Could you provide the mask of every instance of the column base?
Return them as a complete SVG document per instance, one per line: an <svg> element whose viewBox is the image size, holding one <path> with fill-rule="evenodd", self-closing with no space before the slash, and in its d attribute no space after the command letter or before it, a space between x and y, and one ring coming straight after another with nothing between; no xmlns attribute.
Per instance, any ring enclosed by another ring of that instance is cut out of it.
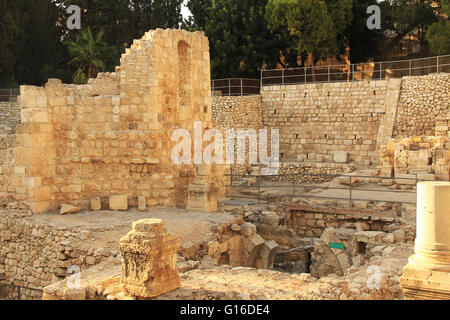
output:
<svg viewBox="0 0 450 320"><path fill-rule="evenodd" d="M403 270L400 282L406 300L450 300L450 273L448 272L429 270L419 266L409 263Z"/></svg>

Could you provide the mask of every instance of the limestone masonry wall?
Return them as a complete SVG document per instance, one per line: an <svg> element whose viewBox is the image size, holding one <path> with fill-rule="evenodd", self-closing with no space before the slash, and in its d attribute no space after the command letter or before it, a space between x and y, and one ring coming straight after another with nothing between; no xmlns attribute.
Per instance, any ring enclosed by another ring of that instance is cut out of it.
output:
<svg viewBox="0 0 450 320"><path fill-rule="evenodd" d="M449 107L450 95L450 74L445 74L423 76L419 77L404 77L402 80L402 92L399 103L398 112L394 133L394 138L403 138L413 136L446 136L450 134L450 111Z"/></svg>
<svg viewBox="0 0 450 320"><path fill-rule="evenodd" d="M100 74L86 85L66 85L55 79L50 79L44 88L22 85L20 99L22 124L18 127L17 144L14 150L14 175L16 180L16 189L10 192L25 191L27 203L33 212L37 213L55 209L64 202L86 207L91 197L107 197L111 195L127 195L132 206L137 202L137 196L145 196L147 205L186 206L188 187L196 174L194 165L175 165L172 161L172 148L179 142L170 140L175 129L186 129L193 134L193 121L202 121L204 130L212 127L209 46L208 39L201 33L191 33L181 30L159 30L147 32L141 40L136 40L121 58L121 66L113 73ZM219 194L223 194L223 183L220 178L224 170L218 166L216 170Z"/></svg>
<svg viewBox="0 0 450 320"><path fill-rule="evenodd" d="M258 96L242 97L213 97L213 118L216 125L221 128L242 128L255 129L264 128L280 130L280 145L281 161L286 162L353 163L361 165L378 164L378 150L393 138L430 135L435 136L446 136L450 133L449 88L449 73L389 80L298 85L266 86L261 89L261 101ZM240 172L246 169L235 168Z"/></svg>
<svg viewBox="0 0 450 320"><path fill-rule="evenodd" d="M216 127L224 129L253 129L257 130L263 128L262 107L261 95L252 95L250 96L213 96L212 109L213 120Z"/></svg>
<svg viewBox="0 0 450 320"><path fill-rule="evenodd" d="M17 103L4 102L0 102L0 132L9 133L14 133L17 125L20 124L20 109Z"/></svg>
<svg viewBox="0 0 450 320"><path fill-rule="evenodd" d="M0 216L0 282L35 289L41 289L50 284L63 279L67 276L68 268L75 265L79 270L73 269L74 273L99 263L111 256L117 256L119 252L115 249L111 250L103 248L84 248L82 244L90 235L90 231L71 228L56 227L51 225L37 224L22 217L5 213ZM22 299L27 300L42 298L42 292L23 289L22 294Z"/></svg>
<svg viewBox="0 0 450 320"><path fill-rule="evenodd" d="M402 180L401 178L413 179L417 178L423 180L435 180L450 181L450 137L411 137L413 138L393 139L385 146L380 149L380 160L381 176L386 177L395 177L398 184L416 184L415 180Z"/></svg>
<svg viewBox="0 0 450 320"><path fill-rule="evenodd" d="M365 81L361 82L278 86L267 86L262 88L263 116L264 125L271 128L280 130L280 151L283 160L329 162L333 162L336 152L344 152L350 155L350 160L360 164L376 161L376 142L382 115L386 110L385 103L388 81L380 81L370 82Z"/></svg>

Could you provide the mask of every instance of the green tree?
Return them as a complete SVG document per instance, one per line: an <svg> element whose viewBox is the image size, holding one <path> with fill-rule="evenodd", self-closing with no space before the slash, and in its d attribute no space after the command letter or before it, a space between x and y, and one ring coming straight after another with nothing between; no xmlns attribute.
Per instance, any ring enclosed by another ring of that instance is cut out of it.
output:
<svg viewBox="0 0 450 320"><path fill-rule="evenodd" d="M321 0L269 0L267 7L267 19L271 30L276 33L285 32L289 32L289 36L295 41L290 41L296 46L290 49L297 50L298 55L301 55L303 60L311 53L314 65L321 59L325 59L329 57L342 54L349 41L346 31L352 20L352 0L331 0L327 1Z"/></svg>
<svg viewBox="0 0 450 320"><path fill-rule="evenodd" d="M73 59L69 63L77 67L77 69L73 77L73 82L79 84L86 83L88 79L96 77L98 72L105 69L105 64L104 62L110 52L107 44L102 39L105 31L101 30L95 37L92 33L90 28L86 28L88 29L83 31L77 36L77 41L67 41L66 44L70 55Z"/></svg>
<svg viewBox="0 0 450 320"><path fill-rule="evenodd" d="M57 76L63 79L67 79L66 64L68 58L60 41L62 34L60 19L61 9L51 0L17 0L13 1L5 0L0 0L0 42L2 49L0 53L0 86L13 87L21 84L42 85L50 77Z"/></svg>
<svg viewBox="0 0 450 320"><path fill-rule="evenodd" d="M258 77L260 71L264 65L275 66L279 59L284 46L280 37L272 35L265 19L267 0L189 0L188 6L192 13L193 17L187 24L191 30L203 30L210 41L212 78L242 77Z"/></svg>
<svg viewBox="0 0 450 320"><path fill-rule="evenodd" d="M440 55L445 55L450 53L450 22L447 20L450 15L450 0L441 0L441 20L431 25L427 32L426 37L430 45L430 49L433 54Z"/></svg>
<svg viewBox="0 0 450 320"><path fill-rule="evenodd" d="M383 49L383 58L385 58L402 39L411 32L416 31L422 47L424 46L426 30L432 24L437 21L437 18L435 10L432 5L433 1L431 0L390 0L381 2L380 5L382 9L383 19L383 29L394 31L396 35Z"/></svg>

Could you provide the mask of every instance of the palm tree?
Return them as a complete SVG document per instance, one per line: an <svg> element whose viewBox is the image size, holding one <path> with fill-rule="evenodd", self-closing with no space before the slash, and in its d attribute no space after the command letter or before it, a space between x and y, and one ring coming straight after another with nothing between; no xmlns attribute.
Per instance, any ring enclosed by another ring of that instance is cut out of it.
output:
<svg viewBox="0 0 450 320"><path fill-rule="evenodd" d="M77 69L73 76L73 81L78 84L87 83L88 79L96 77L99 71L105 70L105 63L104 61L108 55L108 46L102 39L104 32L103 28L96 37L93 35L90 28L86 30L83 30L77 37L76 41L66 41L65 43L68 49L69 54L73 59L68 63L76 66Z"/></svg>

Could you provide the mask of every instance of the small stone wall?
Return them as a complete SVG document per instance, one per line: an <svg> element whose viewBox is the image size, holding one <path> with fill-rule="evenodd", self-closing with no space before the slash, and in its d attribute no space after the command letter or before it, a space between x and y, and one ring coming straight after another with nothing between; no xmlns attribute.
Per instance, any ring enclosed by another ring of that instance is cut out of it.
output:
<svg viewBox="0 0 450 320"><path fill-rule="evenodd" d="M101 73L86 85L67 85L56 79L50 79L44 87L21 86L19 101L21 112L21 124L18 128L13 153L13 169L3 173L4 178L12 180L7 190L19 201L25 202L33 213L40 213L55 209L66 203L88 209L90 199L98 197L104 199L116 195L126 195L132 205L137 205L137 197L145 197L147 206L185 207L187 203L188 187L196 175L195 166L191 164L175 164L172 160L172 150L181 141L172 141L172 135L177 128L187 130L192 139L196 120L202 123L202 130L212 129L209 44L202 32L190 33L184 30L158 30L147 32L142 39L135 40L132 46L122 55L121 64L114 73ZM219 197L225 193L222 178L223 168L216 166L215 175Z"/></svg>
<svg viewBox="0 0 450 320"><path fill-rule="evenodd" d="M386 110L385 104L388 81L383 81L300 85L268 86L262 88L263 116L264 125L271 128L280 130L280 151L282 160L328 162L335 162L335 152L343 151L351 155L348 160L360 164L369 164L377 161L376 148L379 128L382 115Z"/></svg>
<svg viewBox="0 0 450 320"><path fill-rule="evenodd" d="M402 80L402 91L398 108L398 113L393 137L398 138L402 138L414 136L446 136L450 134L450 74L445 74L423 76L419 77L404 77Z"/></svg>
<svg viewBox="0 0 450 320"><path fill-rule="evenodd" d="M397 139L393 139L385 146L380 149L380 175L384 177L393 177L397 178L395 182L399 184L407 184L408 180L402 180L401 178L417 179L422 180L433 180L450 181L450 138L446 137L412 137L414 138ZM410 184L416 184L416 181L409 180Z"/></svg>
<svg viewBox="0 0 450 320"><path fill-rule="evenodd" d="M83 248L83 243L90 235L90 231L73 228L60 228L49 225L38 224L28 221L24 215L3 213L0 217L0 283L11 284L36 289L42 289L49 284L65 279L69 267L76 266L74 270L81 270L97 264L111 256L117 256L118 250L113 251L103 248ZM42 292L23 289L21 293L23 300L42 299Z"/></svg>

